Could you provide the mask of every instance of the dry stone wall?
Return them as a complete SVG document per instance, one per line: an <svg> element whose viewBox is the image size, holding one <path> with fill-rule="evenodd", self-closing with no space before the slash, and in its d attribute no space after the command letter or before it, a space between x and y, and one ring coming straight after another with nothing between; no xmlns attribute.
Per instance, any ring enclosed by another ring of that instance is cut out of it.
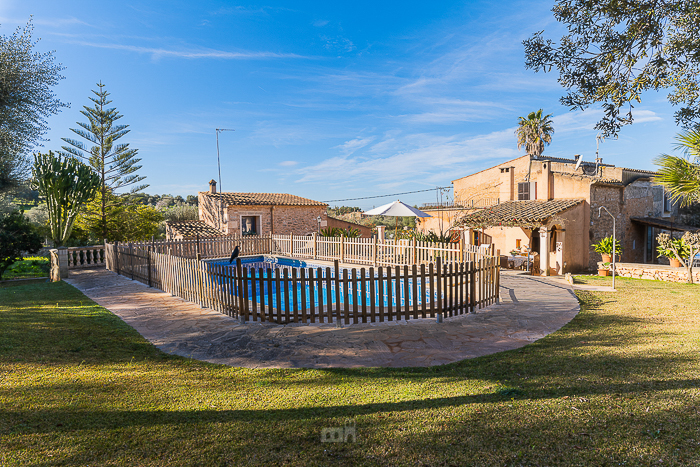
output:
<svg viewBox="0 0 700 467"><path fill-rule="evenodd" d="M615 265L619 277L625 277L683 283L687 282L688 277L686 268L682 267L677 268L669 266L640 264L632 263L620 263ZM693 268L693 280L696 284L700 283L700 268Z"/></svg>

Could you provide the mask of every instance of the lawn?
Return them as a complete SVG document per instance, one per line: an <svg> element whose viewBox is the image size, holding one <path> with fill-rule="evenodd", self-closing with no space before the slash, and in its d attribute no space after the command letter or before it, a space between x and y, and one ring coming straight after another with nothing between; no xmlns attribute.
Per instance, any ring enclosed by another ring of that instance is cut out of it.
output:
<svg viewBox="0 0 700 467"><path fill-rule="evenodd" d="M45 283L0 289L0 465L159 465L397 465L592 466L700 465L700 286L620 279L618 293L581 293L582 312L562 330L524 348L430 369L249 370L213 365L161 353L120 320L65 283ZM321 443L321 429L342 426L346 418L356 423L357 443ZM582 281L598 282L593 276Z"/></svg>

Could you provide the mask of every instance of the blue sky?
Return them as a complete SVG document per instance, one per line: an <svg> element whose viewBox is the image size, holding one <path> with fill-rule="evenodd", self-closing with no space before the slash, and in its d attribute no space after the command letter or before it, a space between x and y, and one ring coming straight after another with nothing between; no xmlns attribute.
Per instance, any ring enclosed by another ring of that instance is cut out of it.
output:
<svg viewBox="0 0 700 467"><path fill-rule="evenodd" d="M524 68L523 40L542 28L550 38L558 38L562 30L549 12L553 1L469 2L363 2L267 2L256 4L215 1L30 1L0 0L0 33L8 35L32 15L39 50L55 50L56 59L66 67L65 78L55 90L60 99L72 105L50 119L45 149L60 149L62 137L70 137L96 83L102 80L131 131L123 140L139 150L149 193L189 195L207 189L209 179L217 178L215 127L236 129L220 135L223 190L247 192L285 192L324 201L429 189L522 154L513 135L518 117L540 108L554 115L555 138L544 154L566 158L581 153L587 161L594 159L596 133L592 127L601 116L600 109L572 112L558 104L563 91L553 74L535 73ZM606 163L653 170L652 158L671 150L677 129L665 94L649 93L636 109L634 125L625 128L618 139L601 143L600 153ZM435 191L399 197L412 205L436 200ZM390 202L391 198L330 203L360 206L365 209Z"/></svg>

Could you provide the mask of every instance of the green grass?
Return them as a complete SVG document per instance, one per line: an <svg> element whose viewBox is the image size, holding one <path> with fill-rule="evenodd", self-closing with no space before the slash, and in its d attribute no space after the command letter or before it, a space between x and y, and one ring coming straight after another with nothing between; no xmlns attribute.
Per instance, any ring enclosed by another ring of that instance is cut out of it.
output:
<svg viewBox="0 0 700 467"><path fill-rule="evenodd" d="M386 465L603 466L700 465L700 287L620 278L617 293L581 293L582 312L562 330L524 348L436 368L406 369L254 370L218 366L163 354L121 321L64 283L49 283L0 289L0 465L123 465L127 466L216 465ZM347 417L356 421L357 443L320 443L322 428L341 426ZM578 279L590 283L599 282L595 277Z"/></svg>
<svg viewBox="0 0 700 467"><path fill-rule="evenodd" d="M3 274L2 279L5 280L25 278L48 277L50 269L50 262L49 258L43 257L26 257L10 266Z"/></svg>

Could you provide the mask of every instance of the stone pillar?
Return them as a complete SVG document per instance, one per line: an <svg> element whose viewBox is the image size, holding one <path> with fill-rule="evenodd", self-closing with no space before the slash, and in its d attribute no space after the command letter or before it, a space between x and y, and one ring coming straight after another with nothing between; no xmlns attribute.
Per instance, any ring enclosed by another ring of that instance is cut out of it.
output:
<svg viewBox="0 0 700 467"><path fill-rule="evenodd" d="M550 237L550 233L547 227L542 227L539 229L540 237L540 275L546 276L550 275L549 247Z"/></svg>
<svg viewBox="0 0 700 467"><path fill-rule="evenodd" d="M68 250L64 247L60 247L59 249L50 249L51 265L50 277L52 282L60 281L68 277L69 273L68 264Z"/></svg>
<svg viewBox="0 0 700 467"><path fill-rule="evenodd" d="M377 226L377 236L379 241L384 242L385 240L385 232L386 226Z"/></svg>
<svg viewBox="0 0 700 467"><path fill-rule="evenodd" d="M557 231L556 255L556 263L555 267L559 266L558 267L558 274L565 274L568 270L563 260L564 256L563 252L565 245L565 230L562 229Z"/></svg>

